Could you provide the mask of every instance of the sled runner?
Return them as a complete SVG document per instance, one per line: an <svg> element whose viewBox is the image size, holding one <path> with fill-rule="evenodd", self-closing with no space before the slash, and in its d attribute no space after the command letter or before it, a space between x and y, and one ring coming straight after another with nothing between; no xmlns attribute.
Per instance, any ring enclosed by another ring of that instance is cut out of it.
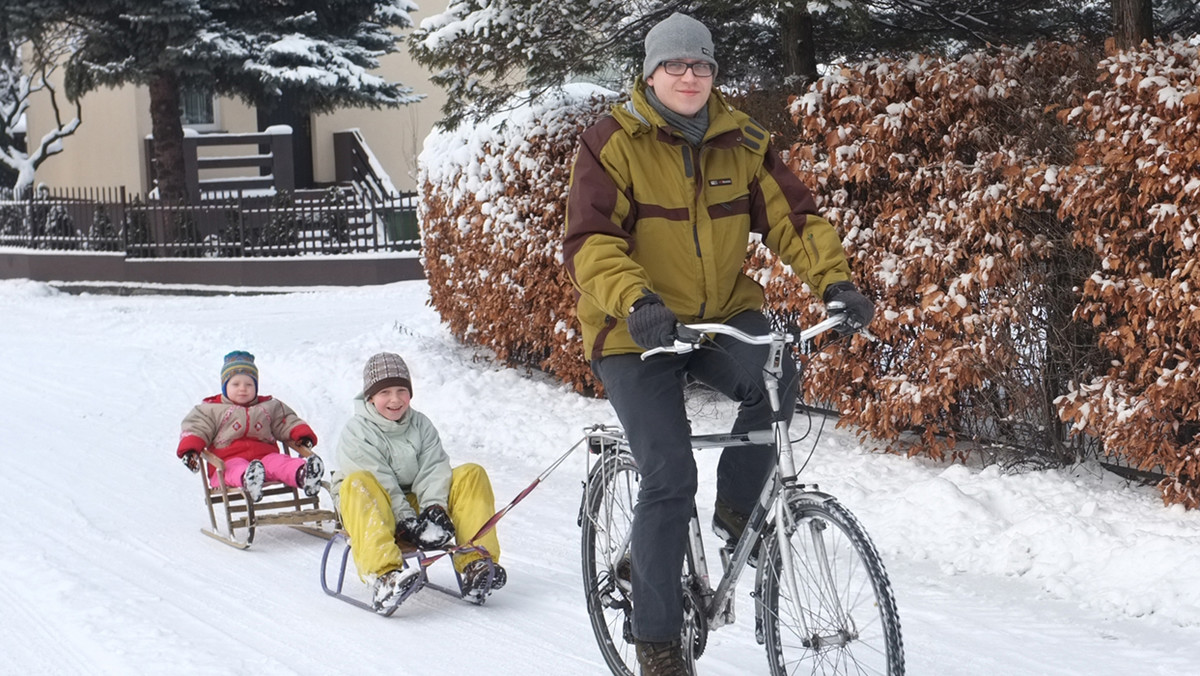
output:
<svg viewBox="0 0 1200 676"><path fill-rule="evenodd" d="M473 545L466 545L440 550L423 551L415 548L407 542L399 541L405 561L407 566L416 566L419 572L415 581L389 606L377 609L371 603L356 598L344 591L351 550L350 542L345 532L340 530L334 534L325 547L321 562L321 585L325 593L355 606L389 617L408 599L422 589L427 587L481 606L486 600L488 593L477 596L469 595L465 589L463 576L452 568L457 584L453 588L429 580L428 568L439 559L457 553L477 551L483 554L488 564L486 587L490 589L494 575L495 567L484 548ZM337 546L341 546L340 561L335 561L336 581L330 586L331 556Z"/></svg>
<svg viewBox="0 0 1200 676"><path fill-rule="evenodd" d="M270 482L264 485L262 500L256 503L251 502L243 488L228 486L225 481L224 461L205 449L200 454L201 459L199 475L202 481L205 502L209 513L211 528L200 528L204 534L240 549L248 549L252 543L257 526L286 525L321 537L330 538L338 525L337 516L333 510L321 509L319 496L306 496L302 489L289 486L280 482ZM310 448L289 442L279 452L294 454L303 458L314 453ZM217 482L215 488L209 485L209 466L215 467ZM321 485L327 492L330 485L322 480Z"/></svg>

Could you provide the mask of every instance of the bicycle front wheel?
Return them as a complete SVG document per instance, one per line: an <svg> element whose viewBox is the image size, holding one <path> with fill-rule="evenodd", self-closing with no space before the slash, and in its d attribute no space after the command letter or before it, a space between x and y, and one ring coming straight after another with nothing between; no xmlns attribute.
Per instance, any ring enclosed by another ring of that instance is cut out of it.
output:
<svg viewBox="0 0 1200 676"><path fill-rule="evenodd" d="M786 536L783 549L774 528L764 534L764 549L758 582L760 621L772 676L796 676L801 674L902 676L905 668L898 612L891 587L877 550L853 515L830 496L802 493L790 497L781 527Z"/></svg>
<svg viewBox="0 0 1200 676"><path fill-rule="evenodd" d="M630 551L629 546L640 475L632 456L627 453L614 453L605 457L594 466L586 484L582 509L582 563L587 609L594 633L604 658L613 674L620 676L634 676L637 672L637 662L631 624L632 604L630 593Z"/></svg>

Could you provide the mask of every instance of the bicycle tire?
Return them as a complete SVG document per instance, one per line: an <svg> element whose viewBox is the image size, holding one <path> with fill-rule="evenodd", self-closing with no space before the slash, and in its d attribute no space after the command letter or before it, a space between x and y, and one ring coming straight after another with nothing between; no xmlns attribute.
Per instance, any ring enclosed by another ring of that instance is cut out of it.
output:
<svg viewBox="0 0 1200 676"><path fill-rule="evenodd" d="M904 658L899 617L891 586L877 550L856 518L832 497L810 493L792 496L788 501L787 543L791 550L798 599L791 598L790 586L781 579L784 570L780 546L773 527L764 533L764 549L757 585L760 627L772 676L796 676L800 674L903 676Z"/></svg>
<svg viewBox="0 0 1200 676"><path fill-rule="evenodd" d="M629 592L627 575L618 575L618 569L626 555L640 480L640 474L631 455L624 452L608 454L593 467L585 486L581 523L582 531L582 564L587 610L595 637L605 660L615 676L634 676L638 671L637 661L631 626L632 601Z"/></svg>

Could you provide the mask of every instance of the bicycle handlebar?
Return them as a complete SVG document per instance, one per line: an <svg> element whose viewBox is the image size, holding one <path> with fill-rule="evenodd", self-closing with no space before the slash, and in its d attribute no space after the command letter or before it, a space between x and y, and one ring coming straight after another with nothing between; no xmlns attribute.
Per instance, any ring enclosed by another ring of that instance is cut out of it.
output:
<svg viewBox="0 0 1200 676"><path fill-rule="evenodd" d="M840 313L829 317L814 325L801 331L799 335L783 332L772 332L762 335L752 335L726 324L712 323L677 324L677 336L673 345L653 348L641 354L643 360L650 356L662 353L684 354L693 350L705 339L705 334L724 334L747 344L760 345L769 345L777 340L786 343L809 340L842 324L846 317Z"/></svg>

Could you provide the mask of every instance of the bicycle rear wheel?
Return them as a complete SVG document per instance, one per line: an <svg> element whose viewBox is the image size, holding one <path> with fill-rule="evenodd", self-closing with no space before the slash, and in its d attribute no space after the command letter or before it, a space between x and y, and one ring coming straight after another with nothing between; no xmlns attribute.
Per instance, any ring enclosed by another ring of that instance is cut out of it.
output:
<svg viewBox="0 0 1200 676"><path fill-rule="evenodd" d="M784 523L787 550L782 552L774 529L764 533L764 552L758 580L760 629L764 636L772 676L795 676L801 674L902 676L904 672L903 648L897 608L884 566L872 542L854 516L831 497L819 494L799 494L790 497Z"/></svg>
<svg viewBox="0 0 1200 676"><path fill-rule="evenodd" d="M614 675L633 676L637 673L637 662L631 623L632 605L629 582L630 576L629 545L640 475L631 454L622 452L609 454L593 467L586 484L581 514L582 540L582 563L587 609L595 636L605 660Z"/></svg>

